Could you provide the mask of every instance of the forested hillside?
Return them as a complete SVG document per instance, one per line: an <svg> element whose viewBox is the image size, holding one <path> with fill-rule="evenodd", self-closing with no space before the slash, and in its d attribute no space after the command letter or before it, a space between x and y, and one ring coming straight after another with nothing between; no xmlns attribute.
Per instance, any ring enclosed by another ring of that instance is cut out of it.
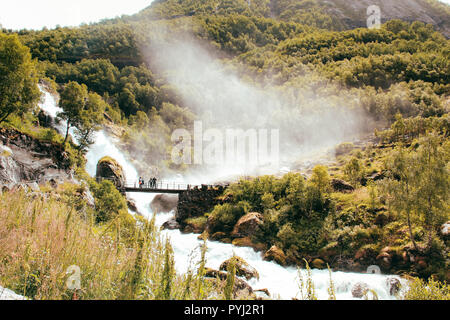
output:
<svg viewBox="0 0 450 320"><path fill-rule="evenodd" d="M204 47L223 72L233 73L245 84L262 91L269 91L289 101L286 113L277 120L295 126L295 114L312 110L324 100L329 108L349 107L364 116L365 133L374 135L362 144L344 143L336 147L334 166L319 166L307 172L308 179L298 173L291 173L281 178L271 176L257 177L231 185L226 194L231 201L185 223L203 231L214 230L216 239L268 249L275 245L284 255L283 264L303 265L304 258L322 268L327 264L340 270L362 271L368 264L381 263L385 272L449 280L449 237L440 228L449 219L450 101L450 7L435 0L394 1L252 0L167 0L153 2L148 8L137 14L74 28L34 31L3 30L0 34L0 68L22 80L7 88L1 74L0 123L64 145L74 166L83 169L83 157L91 143L91 133L104 125L118 129L123 147L139 161L155 168L163 174L186 171L186 167L172 163L170 134L177 128L191 128L194 120L203 116L171 81L169 75L177 70L169 65L163 73L153 62L166 53L148 49L161 38L187 34ZM78 146L67 137L57 137L48 130L35 132L39 113L30 106L37 102L37 79L61 94L60 106L66 111L60 118L77 129L85 144ZM231 235L232 228L244 215L257 211L264 219L261 229L250 237L236 242ZM366 28L367 7L372 4L381 6L383 25L378 29ZM8 57L9 48L17 48L15 57ZM14 61L20 68L8 68ZM100 199L105 196L99 188Z"/></svg>

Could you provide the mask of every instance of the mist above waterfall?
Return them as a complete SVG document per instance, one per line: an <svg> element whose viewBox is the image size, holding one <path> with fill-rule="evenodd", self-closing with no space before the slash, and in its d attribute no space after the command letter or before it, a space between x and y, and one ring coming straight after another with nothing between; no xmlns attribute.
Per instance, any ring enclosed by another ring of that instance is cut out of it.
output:
<svg viewBox="0 0 450 320"><path fill-rule="evenodd" d="M279 129L280 151L279 155L281 166L289 166L294 162L345 141L352 140L367 127L365 122L367 118L358 106L359 102L357 97L344 90L327 91L324 95L320 87L315 89L290 86L279 87L255 83L247 77L242 77L225 61L219 59L205 43L186 33L175 33L161 26L152 28L150 42L142 46L150 66L156 72L172 87L174 87L183 105L193 111L202 122L204 129L212 128L220 130L233 129ZM235 165L229 166L216 166L213 171L217 177L229 174L243 175L260 173L262 169L257 166Z"/></svg>

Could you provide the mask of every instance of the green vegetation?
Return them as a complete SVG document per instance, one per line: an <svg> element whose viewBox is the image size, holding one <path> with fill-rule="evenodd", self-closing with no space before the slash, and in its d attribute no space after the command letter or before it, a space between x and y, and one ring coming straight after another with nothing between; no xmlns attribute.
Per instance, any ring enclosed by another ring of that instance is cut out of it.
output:
<svg viewBox="0 0 450 320"><path fill-rule="evenodd" d="M83 173L85 152L93 142L93 133L103 125L116 129L125 148L151 172L182 171L186 168L172 163L170 133L177 128L190 128L198 115L173 86L151 67L152 58L145 46L162 27L173 33L188 32L203 42L224 67L235 72L250 85L262 90L271 89L288 100L298 101L281 119L313 105L317 97L326 98L331 107L349 106L370 118L368 128L376 127L375 140L363 146L345 142L336 148L336 166L316 166L307 178L298 173L290 173L280 178L269 176L241 180L227 189L224 199L231 199L203 216L191 218L187 223L195 228L230 233L239 219L249 212L260 212L264 221L250 241L265 247L276 246L282 250L288 263L309 267L314 260L328 263L333 268L362 271L370 264L380 264L383 270L432 279L427 282L415 281L405 299L448 299L448 285L435 282L430 276L449 281L448 239L439 232L440 225L449 220L449 63L450 43L440 31L447 31L450 8L433 0L418 0L428 13L444 22L436 27L421 22L389 21L378 29L354 28L365 21L343 1L293 0L215 1L169 0L157 1L137 15L74 28L34 31L0 30L0 125L62 146L86 187L65 185L59 190L31 198L28 194L17 192L0 195L0 238L1 284L35 299L71 299L73 292L66 290L63 273L68 266L77 263L84 271L82 298L143 299L203 299L213 296L231 298L235 271L231 266L223 292L204 279L206 243L202 248L202 258L198 271L190 269L186 275L176 275L173 266L173 253L169 241L160 239L151 222L137 221L128 214L125 200L108 180L98 184ZM40 125L36 104L39 98L39 78L60 94L61 118L68 124L65 136ZM308 277L301 285L303 299L315 299L314 285ZM95 210L79 197L87 186L95 198ZM347 191L333 188L336 178L351 185ZM69 139L68 131L74 127L77 143ZM330 300L335 297L331 279Z"/></svg>
<svg viewBox="0 0 450 320"><path fill-rule="evenodd" d="M28 48L21 44L17 35L7 35L0 33L0 123L6 120L11 114L23 114L33 108L38 100L40 95L37 85L38 79L38 75L35 67L35 63L31 58Z"/></svg>
<svg viewBox="0 0 450 320"><path fill-rule="evenodd" d="M218 280L205 281L202 267L204 270L206 246L202 250L202 259L199 263L200 268L198 272L190 271L185 275L176 274L174 269L173 252L169 239L162 239L152 221L129 215L123 207L107 211L109 216L105 217L103 210L124 202L123 197L112 189L111 194L98 191L106 186L99 185L94 193L96 209L90 207L85 198L86 187L65 183L56 189L42 185L40 194L18 190L2 193L0 199L0 284L11 289L20 294L32 299L42 300L99 299L138 299L142 300L155 299L160 300L221 298L223 294L223 284ZM81 269L81 285L79 290L70 289L67 285L70 274L66 273L69 267L75 265Z"/></svg>

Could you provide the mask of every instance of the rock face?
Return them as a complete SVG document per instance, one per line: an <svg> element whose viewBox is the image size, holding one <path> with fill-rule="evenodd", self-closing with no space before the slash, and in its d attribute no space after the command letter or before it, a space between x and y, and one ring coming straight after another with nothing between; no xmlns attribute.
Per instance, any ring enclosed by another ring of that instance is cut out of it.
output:
<svg viewBox="0 0 450 320"><path fill-rule="evenodd" d="M106 179L111 180L118 189L121 190L125 187L126 180L125 175L123 169L119 163L115 160L110 157L106 156L99 160L96 170L96 176L97 180Z"/></svg>
<svg viewBox="0 0 450 320"><path fill-rule="evenodd" d="M264 260L269 261L274 261L283 266L287 265L286 264L286 256L282 250L275 246L273 246L265 253L264 258Z"/></svg>
<svg viewBox="0 0 450 320"><path fill-rule="evenodd" d="M168 213L176 209L178 202L178 195L163 194L159 194L155 196L150 205L152 212L156 214L161 213Z"/></svg>
<svg viewBox="0 0 450 320"><path fill-rule="evenodd" d="M248 264L243 258L236 256L233 257L223 262L220 266L219 270L223 271L227 271L227 269L230 264L231 263L235 263L236 269L236 275L241 277L245 277L248 281L249 280L253 278L259 279L259 274L257 270L253 267Z"/></svg>
<svg viewBox="0 0 450 320"><path fill-rule="evenodd" d="M248 236L251 237L257 232L260 226L263 222L263 217L260 213L254 212L250 212L239 219L234 228L231 234L231 236L235 238L246 237Z"/></svg>
<svg viewBox="0 0 450 320"><path fill-rule="evenodd" d="M331 183L332 185L333 190L339 192L352 192L355 190L353 186L342 180L338 179L332 179Z"/></svg>
<svg viewBox="0 0 450 320"><path fill-rule="evenodd" d="M62 181L73 180L73 175L70 167L71 165L68 155L60 145L50 142L39 140L13 129L0 128L0 183L5 185L31 182L44 183L51 180L56 181Z"/></svg>

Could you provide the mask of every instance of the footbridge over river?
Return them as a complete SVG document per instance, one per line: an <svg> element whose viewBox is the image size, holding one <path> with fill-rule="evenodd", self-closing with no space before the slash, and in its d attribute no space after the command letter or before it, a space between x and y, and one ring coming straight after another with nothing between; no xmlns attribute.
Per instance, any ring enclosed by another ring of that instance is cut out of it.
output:
<svg viewBox="0 0 450 320"><path fill-rule="evenodd" d="M125 183L120 189L127 193L145 193L168 194L180 194L192 190L205 190L212 189L221 187L222 186L204 185L196 185L180 183L172 181L164 181L157 181L156 184L146 183L140 185L137 182L133 183Z"/></svg>
<svg viewBox="0 0 450 320"><path fill-rule="evenodd" d="M210 185L204 184L200 185L181 183L174 181L160 180L153 184L146 182L140 185L136 182L125 181L113 178L101 178L97 177L97 181L107 180L111 181L122 194L131 193L166 194L174 194L178 195L178 200L177 209L175 215L176 220L183 226L187 218L202 216L206 213L211 211L215 206L229 201L228 197L224 196L226 190L229 185Z"/></svg>

